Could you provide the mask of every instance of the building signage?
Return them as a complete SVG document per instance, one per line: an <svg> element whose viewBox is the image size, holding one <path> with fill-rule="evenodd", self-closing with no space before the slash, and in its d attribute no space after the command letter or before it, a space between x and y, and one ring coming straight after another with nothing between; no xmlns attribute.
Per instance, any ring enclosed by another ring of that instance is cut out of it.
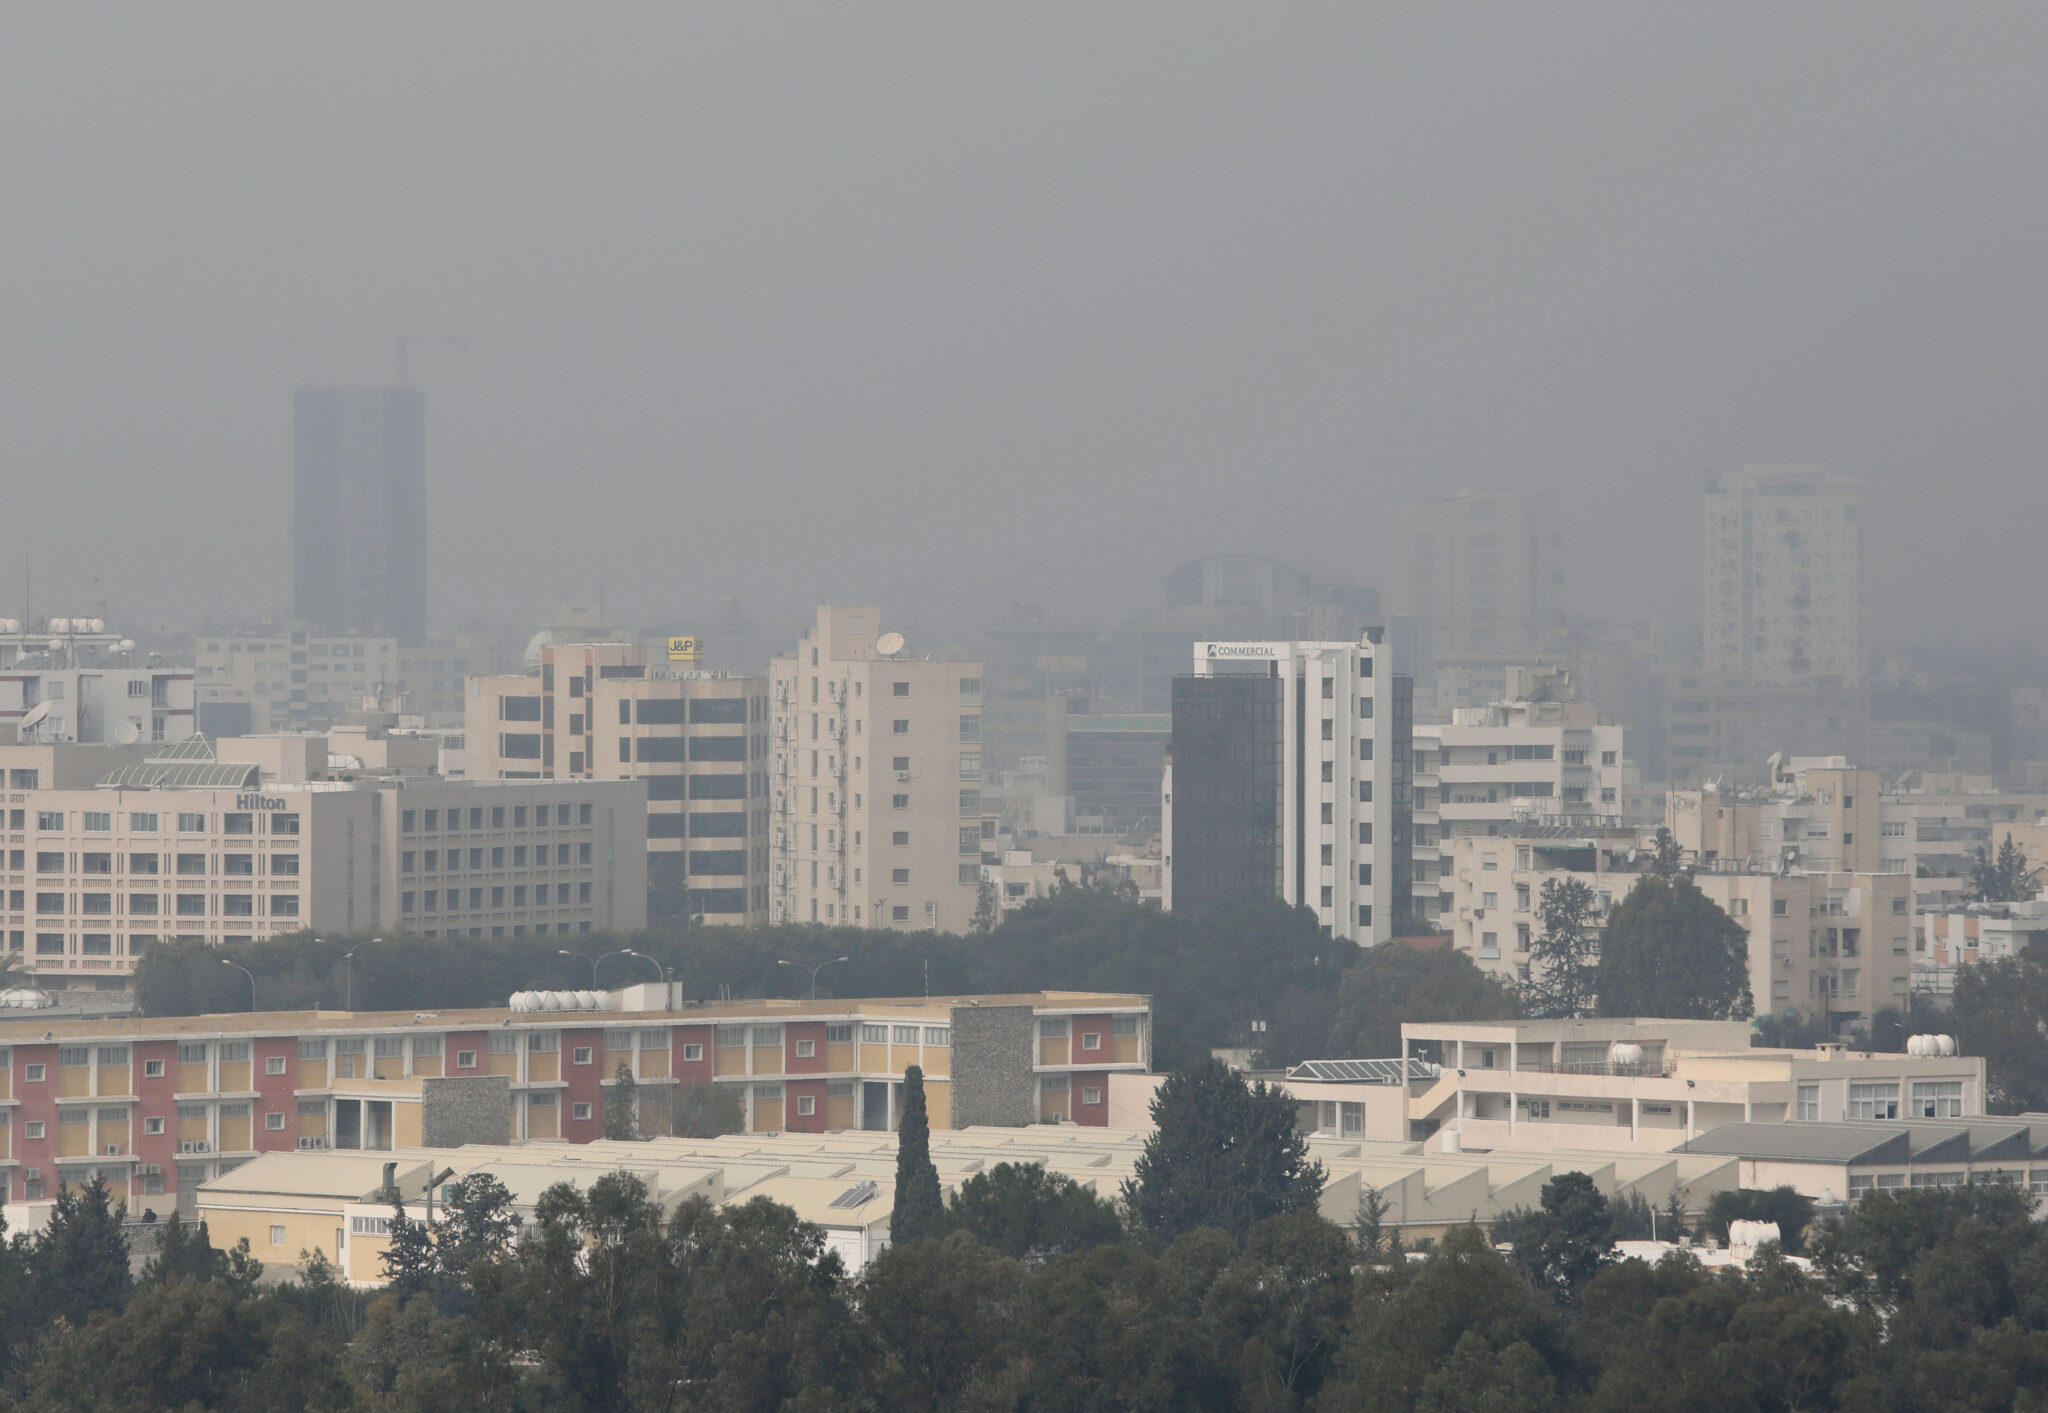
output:
<svg viewBox="0 0 2048 1413"><path fill-rule="evenodd" d="M1283 655L1284 644L1252 642L1248 643L1212 642L1203 645L1208 660L1239 659L1277 660Z"/></svg>
<svg viewBox="0 0 2048 1413"><path fill-rule="evenodd" d="M670 636L668 640L668 657L671 662L694 662L700 659L702 654L701 639L693 636Z"/></svg>
<svg viewBox="0 0 2048 1413"><path fill-rule="evenodd" d="M236 809L243 811L281 811L287 807L287 801L282 797L271 797L258 794L243 793L236 796Z"/></svg>

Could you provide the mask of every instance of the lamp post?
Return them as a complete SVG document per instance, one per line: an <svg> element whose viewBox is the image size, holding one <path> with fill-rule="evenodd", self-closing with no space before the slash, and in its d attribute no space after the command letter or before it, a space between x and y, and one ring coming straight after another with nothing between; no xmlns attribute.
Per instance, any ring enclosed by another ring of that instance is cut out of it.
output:
<svg viewBox="0 0 2048 1413"><path fill-rule="evenodd" d="M590 962L592 969L592 989L596 990L597 978L597 960L589 955L562 949L558 949L558 955L578 958Z"/></svg>
<svg viewBox="0 0 2048 1413"><path fill-rule="evenodd" d="M344 955L345 977L345 1009L352 1012L352 960L357 951L353 949Z"/></svg>
<svg viewBox="0 0 2048 1413"><path fill-rule="evenodd" d="M802 971L808 970L810 977L810 999L815 1002L816 996L818 975L824 968L834 964L847 962L851 958L843 956L810 966L779 959L777 964Z"/></svg>
<svg viewBox="0 0 2048 1413"><path fill-rule="evenodd" d="M256 983L253 974L248 968L225 957L219 958L222 965L232 967L243 972L249 979L250 989L250 1009L252 1013L257 1009L256 1002Z"/></svg>
<svg viewBox="0 0 2048 1413"><path fill-rule="evenodd" d="M602 961L615 956L626 955L637 955L630 949L621 949L600 955L593 964L593 978L592 989L597 990L597 967Z"/></svg>

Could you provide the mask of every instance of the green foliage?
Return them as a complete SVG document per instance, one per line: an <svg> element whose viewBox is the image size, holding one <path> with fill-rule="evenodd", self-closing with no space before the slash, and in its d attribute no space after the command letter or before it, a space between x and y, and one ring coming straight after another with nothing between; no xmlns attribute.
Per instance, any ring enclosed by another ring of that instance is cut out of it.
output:
<svg viewBox="0 0 2048 1413"><path fill-rule="evenodd" d="M629 1063L621 1058L606 1096L602 1130L605 1140L628 1141L640 1138L638 1086Z"/></svg>
<svg viewBox="0 0 2048 1413"><path fill-rule="evenodd" d="M1542 884L1537 911L1539 930L1530 942L1530 981L1520 989L1523 1012L1530 1017L1576 1019L1592 1014L1596 975L1596 941L1591 924L1594 902L1593 889L1579 878L1549 878Z"/></svg>
<svg viewBox="0 0 2048 1413"><path fill-rule="evenodd" d="M437 1269L459 1279L480 1264L504 1257L519 1230L519 1221L510 1191L496 1174L475 1171L450 1185L442 1217L433 1230Z"/></svg>
<svg viewBox="0 0 2048 1413"><path fill-rule="evenodd" d="M891 1237L893 1243L906 1244L943 1231L944 1205L938 1176L930 1156L929 1127L921 1067L913 1065L906 1070L902 1090L902 1108L898 1124L898 1144Z"/></svg>
<svg viewBox="0 0 2048 1413"><path fill-rule="evenodd" d="M1689 878L1645 877L1613 907L1601 935L1596 984L1600 1015L1703 1019L1747 1019L1752 1012L1745 929L1701 892Z"/></svg>
<svg viewBox="0 0 2048 1413"><path fill-rule="evenodd" d="M96 1175L88 1185L59 1188L47 1227L35 1239L28 1253L29 1273L41 1291L46 1309L75 1327L85 1325L94 1312L118 1307L127 1297L132 1284L129 1247L122 1226L126 1209L111 1202L105 1182Z"/></svg>
<svg viewBox="0 0 2048 1413"><path fill-rule="evenodd" d="M409 1219L402 1202L394 1200L387 1247L380 1255L381 1273L400 1297L423 1291L441 1269L431 1230L425 1223Z"/></svg>
<svg viewBox="0 0 2048 1413"><path fill-rule="evenodd" d="M1646 862L1646 870L1650 875L1668 882L1676 880L1684 873L1681 850L1668 827L1660 825L1654 830L1651 855Z"/></svg>
<svg viewBox="0 0 2048 1413"><path fill-rule="evenodd" d="M2037 884L2036 871L2024 851L2016 845L2009 831L1994 853L1988 844L1980 845L1974 856L1970 876L1972 893L1976 902L1999 903L2027 900L2034 897Z"/></svg>
<svg viewBox="0 0 2048 1413"><path fill-rule="evenodd" d="M1992 1113L2009 1114L2048 1109L2048 1011L2048 958L2039 947L2030 947L2017 956L1958 968L1949 1020L1964 1052L1985 1058L1987 1107Z"/></svg>
<svg viewBox="0 0 2048 1413"><path fill-rule="evenodd" d="M1801 1255L1805 1248L1805 1235L1814 1218L1815 1202L1787 1184L1770 1189L1728 1189L1717 1193L1710 1199L1702 1219L1702 1230L1719 1241L1727 1242L1730 1223L1738 1220L1776 1223L1780 1233L1780 1245L1787 1254Z"/></svg>
<svg viewBox="0 0 2048 1413"><path fill-rule="evenodd" d="M884 1408L938 1412L963 1406L972 1395L977 1402L997 1392L1003 1369L1016 1355L1013 1338L1026 1280L1025 1267L961 1231L939 1242L891 1246L864 1272L857 1292L862 1315L875 1334L882 1353L876 1384Z"/></svg>
<svg viewBox="0 0 2048 1413"><path fill-rule="evenodd" d="M1135 1228L1155 1238L1166 1239L1211 1226L1242 1242L1254 1224L1272 1215L1315 1210L1325 1175L1321 1164L1309 1159L1306 1141L1297 1128L1295 1101L1284 1090L1248 1079L1211 1057L1167 1076L1150 1104L1155 1127L1121 1192Z"/></svg>
<svg viewBox="0 0 2048 1413"><path fill-rule="evenodd" d="M669 1133L676 1137L711 1138L745 1131L746 1121L742 1099L735 1088L718 1086L707 1082L688 1082L676 1085L670 1095L669 1114Z"/></svg>
<svg viewBox="0 0 2048 1413"><path fill-rule="evenodd" d="M970 1176L952 1196L943 1225L947 1230L964 1231L989 1248L1011 1258L1041 1262L1050 1257L1120 1240L1123 1232L1116 1208L1066 1175L1048 1172L1041 1163L999 1163L987 1171Z"/></svg>
<svg viewBox="0 0 2048 1413"><path fill-rule="evenodd" d="M1537 1288L1567 1308L1577 1306L1581 1292L1613 1249L1614 1217L1604 1196L1585 1172L1564 1172L1544 1184L1538 1211L1512 1214L1506 1223L1496 1223L1494 1241L1512 1245L1514 1261Z"/></svg>
<svg viewBox="0 0 2048 1413"><path fill-rule="evenodd" d="M1343 974L1334 1018L1319 1054L1296 1058L1382 1058L1400 1055L1403 1022L1513 1019L1517 1012L1517 998L1511 985L1480 970L1467 955L1447 950L1421 951L1397 943L1369 949Z"/></svg>
<svg viewBox="0 0 2048 1413"><path fill-rule="evenodd" d="M999 909L996 885L991 877L984 872L977 885L976 903L969 930L975 934L987 934L993 930L999 920Z"/></svg>

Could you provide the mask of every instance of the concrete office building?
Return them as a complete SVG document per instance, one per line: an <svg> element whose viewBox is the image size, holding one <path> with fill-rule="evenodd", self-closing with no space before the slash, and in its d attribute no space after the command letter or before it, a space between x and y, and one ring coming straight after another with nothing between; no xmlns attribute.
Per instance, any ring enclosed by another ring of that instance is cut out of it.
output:
<svg viewBox="0 0 2048 1413"><path fill-rule="evenodd" d="M1523 823L1548 819L1578 827L1623 824L1637 774L1626 753L1623 727L1600 717L1590 704L1571 700L1569 675L1556 668L1507 668L1508 698L1483 707L1455 709L1452 722L1414 727L1414 914L1417 927L1447 929L1450 887L1447 880L1460 838L1498 836Z"/></svg>
<svg viewBox="0 0 2048 1413"><path fill-rule="evenodd" d="M9 790L1 920L8 950L44 983L120 987L148 947L166 938L237 942L305 930L413 932L470 938L637 928L645 925L644 795L638 783L476 783L419 775L329 777L321 738L253 738L223 746L244 759L222 759L206 738L192 737L136 762L117 758L93 786ZM297 759L288 779L265 774L259 759Z"/></svg>
<svg viewBox="0 0 2048 1413"><path fill-rule="evenodd" d="M131 665L132 653L46 653L22 656L0 672L0 739L41 744L175 742L193 734L197 725L192 669Z"/></svg>
<svg viewBox="0 0 2048 1413"><path fill-rule="evenodd" d="M686 883L693 910L711 925L756 925L769 916L768 679L666 665L635 643L553 643L540 645L534 672L472 679L465 725L465 770L471 778L644 781L649 876L658 883Z"/></svg>
<svg viewBox="0 0 2048 1413"><path fill-rule="evenodd" d="M775 922L819 922L966 932L973 918L985 849L993 856L997 820L983 812L980 663L919 657L905 651L900 635L883 633L878 607L825 605L792 654L772 662L770 917Z"/></svg>
<svg viewBox="0 0 2048 1413"><path fill-rule="evenodd" d="M1688 1142L1679 1152L1700 1157L1733 1159L1738 1186L1763 1190L1785 1184L1821 1202L1857 1201L1869 1193L1915 1188L1963 1187L1977 1182L2008 1180L2039 1198L2048 1194L2048 1114L2028 1113L2005 1117L1978 1117L1969 1109L1957 1114L1948 1095L1921 1097L1922 1084L1913 1083L1904 1122L1882 1122L1866 1117L1786 1125L1742 1123L1723 1126ZM1854 1102L1852 1110L1899 1107L1895 1093L1890 1099L1867 1098Z"/></svg>
<svg viewBox="0 0 2048 1413"><path fill-rule="evenodd" d="M1757 686L1809 686L1828 681L1856 690L1863 682L1862 580L1865 534L1860 516L1861 482L1815 465L1748 466L1716 478L1705 493L1703 670Z"/></svg>
<svg viewBox="0 0 2048 1413"><path fill-rule="evenodd" d="M759 1000L673 1008L659 983L592 995L581 1011L494 1008L384 1013L309 1011L98 1020L50 1019L40 1013L0 1012L0 1159L9 1203L40 1201L99 1174L132 1210L157 1197L191 1211L196 1185L261 1154L326 1149L385 1151L423 1144L591 1143L601 1137L606 1094L622 1061L635 1076L646 1128L664 1132L669 1098L678 1084L713 1084L739 1095L750 1133L895 1129L904 1069L922 1066L932 1128L1052 1120L1098 1127L1106 1122L1108 1075L1149 1068L1151 1014L1143 996L1069 993L844 1001Z"/></svg>
<svg viewBox="0 0 2048 1413"><path fill-rule="evenodd" d="M467 676L504 671L512 665L496 634L470 632L441 635L410 646L393 636L327 635L298 624L287 628L203 634L194 638L196 696L204 733L213 736L325 729L359 715L372 700L435 725L453 725L463 720Z"/></svg>
<svg viewBox="0 0 2048 1413"><path fill-rule="evenodd" d="M427 628L427 551L424 400L418 389L402 387L300 388L294 401L294 615L327 632L389 636L409 645L424 640Z"/></svg>
<svg viewBox="0 0 2048 1413"><path fill-rule="evenodd" d="M1379 634L1371 631L1357 642L1197 643L1192 675L1175 678L1172 740L1163 795L1163 902L1169 910L1214 913L1272 897L1312 909L1330 933L1367 946L1386 941L1402 927L1409 901L1411 720L1408 678L1382 673Z"/></svg>

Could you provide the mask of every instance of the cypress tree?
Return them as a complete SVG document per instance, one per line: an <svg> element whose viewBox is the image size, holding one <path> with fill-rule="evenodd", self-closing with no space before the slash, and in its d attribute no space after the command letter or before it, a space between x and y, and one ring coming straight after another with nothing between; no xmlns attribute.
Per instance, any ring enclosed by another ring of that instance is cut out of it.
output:
<svg viewBox="0 0 2048 1413"><path fill-rule="evenodd" d="M906 1070L903 1089L903 1109L898 1130L899 1141L894 1205L891 1222L891 1240L894 1245L937 1234L942 1228L943 1208L941 1188L929 1150L929 1127L921 1068L913 1065Z"/></svg>

